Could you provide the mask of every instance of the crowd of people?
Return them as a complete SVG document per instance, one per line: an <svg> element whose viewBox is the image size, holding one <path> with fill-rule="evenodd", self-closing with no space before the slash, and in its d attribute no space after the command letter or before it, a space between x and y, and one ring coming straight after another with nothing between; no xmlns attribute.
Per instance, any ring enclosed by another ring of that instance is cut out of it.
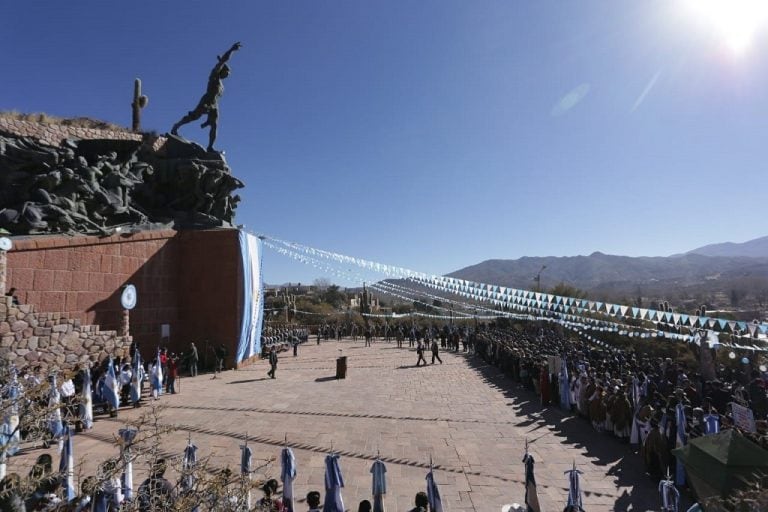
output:
<svg viewBox="0 0 768 512"><path fill-rule="evenodd" d="M648 474L659 479L675 472L677 460L670 452L676 446L679 422L684 417L683 431L687 440L734 427L758 445L768 449L768 374L747 358L731 364L718 364L714 349L695 345L695 363L641 354L633 349L615 350L567 334L562 330L531 323L527 329L487 329L477 332L473 339L477 356L501 370L518 385L536 393L542 406L558 406L587 420L596 431L616 437L623 442L637 444ZM736 424L732 404L751 410L755 420L755 432ZM702 358L701 351L711 351Z"/></svg>
<svg viewBox="0 0 768 512"><path fill-rule="evenodd" d="M768 450L768 373L750 360L718 361L715 351L703 345L694 347L695 356L684 360L653 356L633 348L613 349L579 337L554 324L531 322L506 328L484 325L394 325L375 331L372 324L362 330L367 338L378 332L385 341L396 341L402 348L406 339L417 349L418 365L426 365L425 350L432 351L432 363L441 362L439 350L470 353L503 371L515 384L536 394L542 407L556 406L585 420L598 432L615 437L628 444L636 444L648 474L659 479L675 472L677 461L670 451L675 448L681 419L685 438L690 439L734 428L758 445ZM50 409L52 389L56 389L63 421L80 430L86 427L80 410L84 393L91 389L94 407L102 407L105 413L116 414L108 397L110 376L114 376L121 404L141 405L143 384L147 380L153 397L175 393L182 360L192 376L196 375L199 355L194 342L185 354L175 354L162 347L144 364L135 344L125 359L107 359L92 369L78 366L72 371L45 376L39 367L27 367L18 372L17 387L24 398L24 411ZM42 454L30 473L37 486L25 489L18 474L8 474L0 483L0 510L91 510L69 503L66 508L60 504L61 478L54 478L50 455ZM265 327L263 340L270 364L270 376L275 378L278 348L295 347L309 339L309 327ZM95 476L82 480L80 503L93 503L115 494L121 485L96 484ZM176 498L178 485L166 482L164 463L157 465L143 487L168 499ZM19 428L22 439L30 440L39 435L47 443L53 441L45 424L24 422L36 414L23 415ZM284 510L272 483L263 486L264 497L258 504L265 510ZM754 432L735 422L733 403L752 412L755 420ZM222 369L227 347L216 349L216 369ZM320 494L316 490L307 495L307 504L320 503ZM337 332L326 325L316 328L319 336ZM371 504L362 502L360 510Z"/></svg>

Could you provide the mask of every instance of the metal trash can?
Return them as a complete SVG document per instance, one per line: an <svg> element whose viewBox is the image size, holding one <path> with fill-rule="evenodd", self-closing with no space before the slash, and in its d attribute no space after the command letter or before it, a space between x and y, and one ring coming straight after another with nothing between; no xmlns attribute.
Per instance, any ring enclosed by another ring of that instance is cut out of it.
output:
<svg viewBox="0 0 768 512"><path fill-rule="evenodd" d="M347 356L342 356L337 358L336 363L337 361L336 370L336 379L345 379L347 371Z"/></svg>

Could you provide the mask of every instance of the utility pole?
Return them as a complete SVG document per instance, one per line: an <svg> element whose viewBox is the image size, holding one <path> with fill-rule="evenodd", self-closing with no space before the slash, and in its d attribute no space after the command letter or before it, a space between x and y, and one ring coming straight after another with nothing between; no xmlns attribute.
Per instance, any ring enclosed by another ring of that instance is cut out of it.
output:
<svg viewBox="0 0 768 512"><path fill-rule="evenodd" d="M541 273L548 267L545 265L543 265L534 278L536 282L536 292L540 292L541 290Z"/></svg>

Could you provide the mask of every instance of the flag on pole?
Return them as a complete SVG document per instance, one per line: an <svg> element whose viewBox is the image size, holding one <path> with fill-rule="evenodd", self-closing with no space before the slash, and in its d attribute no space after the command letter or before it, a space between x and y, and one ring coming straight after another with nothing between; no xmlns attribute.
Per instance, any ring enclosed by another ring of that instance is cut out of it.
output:
<svg viewBox="0 0 768 512"><path fill-rule="evenodd" d="M250 510L252 506L251 501L251 492L250 488L251 478L251 473L252 451L247 445L247 437L245 444L241 446L241 476L243 480L243 483L246 489L246 502L247 510Z"/></svg>
<svg viewBox="0 0 768 512"><path fill-rule="evenodd" d="M708 414L703 417L705 431L705 435L711 435L719 433L720 429L719 422L719 416L714 414Z"/></svg>
<svg viewBox="0 0 768 512"><path fill-rule="evenodd" d="M102 395L113 410L117 410L120 406L119 387L119 383L115 373L114 364L112 357L110 357L108 365L107 372L102 389Z"/></svg>
<svg viewBox="0 0 768 512"><path fill-rule="evenodd" d="M524 457L522 461L525 466L525 503L527 507L527 512L540 512L540 507L537 494L537 489L534 472L534 466L535 462L533 456L529 454L527 447L528 443L526 439L526 449Z"/></svg>
<svg viewBox="0 0 768 512"><path fill-rule="evenodd" d="M150 382L152 389L153 398L157 399L162 393L162 389L163 377L161 361L161 353L159 347L158 347L156 359L151 371Z"/></svg>
<svg viewBox="0 0 768 512"><path fill-rule="evenodd" d="M66 423L62 428L62 434L64 437L60 454L60 462L59 469L62 479L62 486L64 490L64 497L68 503L76 498L76 493L74 485L74 466L73 447L70 426Z"/></svg>
<svg viewBox="0 0 768 512"><path fill-rule="evenodd" d="M122 492L125 500L131 500L133 497L133 477L132 462L131 447L134 439L138 431L134 429L125 428L118 431L122 441L122 447L121 454L123 459Z"/></svg>
<svg viewBox="0 0 768 512"><path fill-rule="evenodd" d="M437 482L435 481L432 462L430 459L430 469L426 477L427 484L426 489L429 504L431 512L443 512L443 508Z"/></svg>
<svg viewBox="0 0 768 512"><path fill-rule="evenodd" d="M183 475L181 484L182 490L186 492L191 491L195 483L193 472L197 463L197 455L196 453L198 448L192 443L190 435L187 446L185 447L182 462L182 469Z"/></svg>
<svg viewBox="0 0 768 512"><path fill-rule="evenodd" d="M569 488L567 506L575 507L579 510L583 510L582 498L580 488L580 479L579 475L583 472L578 470L574 460L572 469L564 472L564 474L569 474Z"/></svg>
<svg viewBox="0 0 768 512"><path fill-rule="evenodd" d="M63 428L60 404L60 394L57 387L56 373L52 373L49 378L50 387L48 404L49 410L49 417L48 424L49 430L53 439L59 439L63 433Z"/></svg>
<svg viewBox="0 0 768 512"><path fill-rule="evenodd" d="M90 370L87 366L83 371L83 381L82 400L79 407L81 422L83 429L91 429L93 426L93 402L91 376Z"/></svg>
<svg viewBox="0 0 768 512"><path fill-rule="evenodd" d="M681 448L687 444L686 425L686 418L684 408L682 403L678 403L676 407L676 447ZM676 462L675 480L677 485L685 485L685 474L683 465L681 460L678 458Z"/></svg>
<svg viewBox="0 0 768 512"><path fill-rule="evenodd" d="M662 512L678 512L680 494L671 478L668 471L667 478L660 481L659 486L659 490L662 502Z"/></svg>
<svg viewBox="0 0 768 512"><path fill-rule="evenodd" d="M325 486L326 494L323 508L323 512L345 512L341 490L345 485L338 461L340 455L332 453L325 457Z"/></svg>
<svg viewBox="0 0 768 512"><path fill-rule="evenodd" d="M20 437L18 403L20 396L20 392L16 368L11 366L10 371L11 380L6 389L6 393L8 404L3 419L3 423L0 432L0 459L0 472L4 472L0 479L4 477L5 465L7 456L15 455L19 449Z"/></svg>
<svg viewBox="0 0 768 512"><path fill-rule="evenodd" d="M141 400L141 389L144 376L144 372L139 351L136 349L135 353L132 376L131 375L130 396L131 401L135 406Z"/></svg>
<svg viewBox="0 0 768 512"><path fill-rule="evenodd" d="M383 498L387 491L386 488L386 472L387 470L385 464L377 457L371 468L372 479L373 512L385 512Z"/></svg>
<svg viewBox="0 0 768 512"><path fill-rule="evenodd" d="M283 484L283 503L286 512L296 512L294 501L294 481L297 474L294 454L289 447L283 447L281 454L281 480Z"/></svg>

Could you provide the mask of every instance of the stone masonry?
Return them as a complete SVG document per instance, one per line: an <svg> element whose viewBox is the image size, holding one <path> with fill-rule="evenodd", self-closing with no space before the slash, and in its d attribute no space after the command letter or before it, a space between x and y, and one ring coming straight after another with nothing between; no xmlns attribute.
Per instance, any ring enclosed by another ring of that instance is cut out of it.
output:
<svg viewBox="0 0 768 512"><path fill-rule="evenodd" d="M143 135L126 131L102 129L58 124L47 124L31 121L6 118L0 118L0 132L8 133L19 136L35 138L47 144L59 147L63 139L104 139L141 141Z"/></svg>
<svg viewBox="0 0 768 512"><path fill-rule="evenodd" d="M109 356L127 356L131 338L119 336L115 331L103 331L93 325L82 325L79 319L73 319L62 313L37 313L33 305L14 305L11 297L1 296L0 301L0 357L20 369L29 365L39 365L44 372L53 369L71 369L78 363L90 362L97 363Z"/></svg>

